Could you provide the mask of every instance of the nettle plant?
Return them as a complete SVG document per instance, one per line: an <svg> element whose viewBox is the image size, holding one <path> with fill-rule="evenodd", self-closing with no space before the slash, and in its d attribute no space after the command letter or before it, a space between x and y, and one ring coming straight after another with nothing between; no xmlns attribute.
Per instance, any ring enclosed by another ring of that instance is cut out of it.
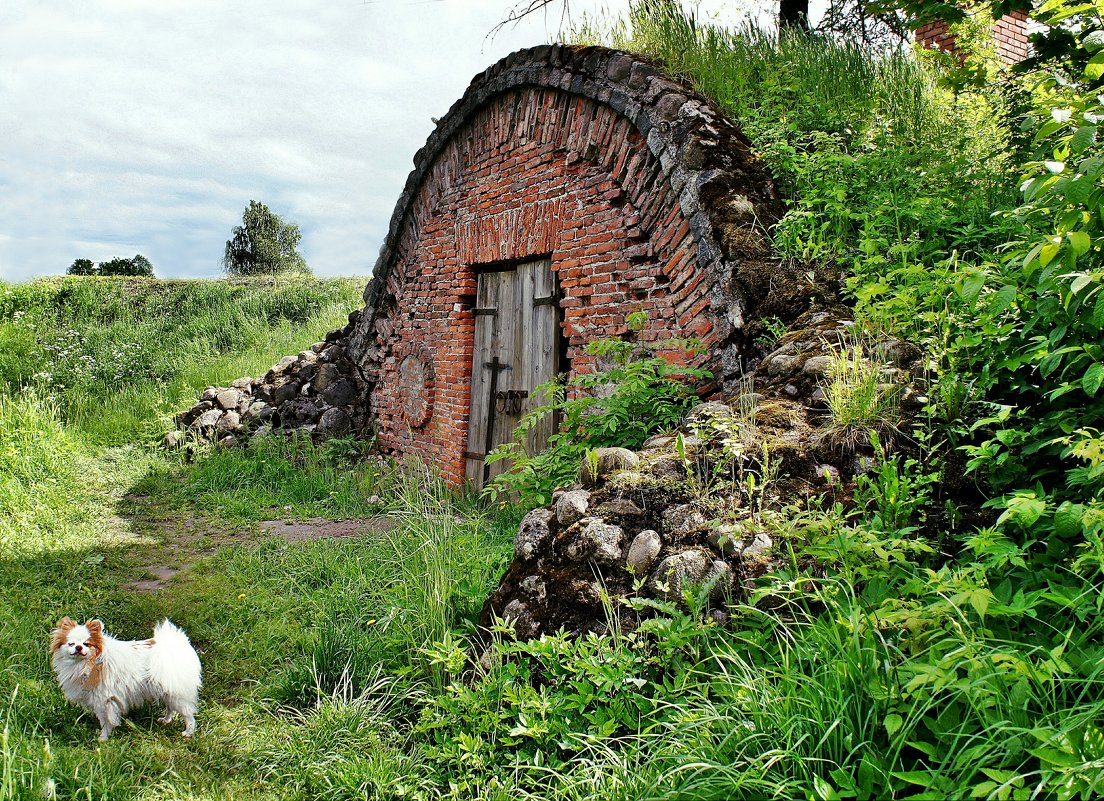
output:
<svg viewBox="0 0 1104 801"><path fill-rule="evenodd" d="M651 434L677 427L689 409L699 401L694 387L712 377L710 371L688 364L703 351L698 340L680 339L645 342L638 336L647 323L647 315L638 311L627 318L629 329L637 334L634 340L604 339L589 344L585 352L610 366L606 369L576 375L568 381L552 380L536 390L549 400L526 415L515 429L514 440L493 450L488 456L489 463L510 459L512 465L484 490L491 498L514 497L531 506L549 503L553 488L573 481L587 452L600 447L639 448ZM529 453L525 445L529 433L541 420L558 413L562 422L543 453ZM680 360L669 359L663 354L680 354Z"/></svg>
<svg viewBox="0 0 1104 801"><path fill-rule="evenodd" d="M971 450L973 467L986 469L999 487L1023 487L998 502L1005 508L1003 520L1027 530L1043 528L1076 539L1092 526L1092 510L1104 494L1104 477L1093 472L1091 454L1099 452L1104 421L1104 157L1100 128L1104 118L1104 6L1052 1L1041 6L1038 19L1055 27L1076 18L1081 33L1069 62L1081 64L1079 77L1060 67L1036 75L1034 83L1035 111L1024 120L1023 129L1033 132L1034 158L1026 164L1022 188L1024 203L1014 214L1042 236L1013 244L1005 266L1005 279L1014 281L1018 325L992 366L990 375L1003 405L977 425L993 435Z"/></svg>

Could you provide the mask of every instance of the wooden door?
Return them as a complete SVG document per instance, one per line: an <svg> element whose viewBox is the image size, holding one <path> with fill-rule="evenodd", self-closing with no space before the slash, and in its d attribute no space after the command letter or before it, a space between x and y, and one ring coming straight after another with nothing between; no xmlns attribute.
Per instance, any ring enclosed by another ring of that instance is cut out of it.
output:
<svg viewBox="0 0 1104 801"><path fill-rule="evenodd" d="M479 487L507 468L509 462L501 461L487 466L483 457L497 446L512 440L515 427L523 416L545 400L536 394L536 388L552 379L557 372L559 326L556 290L550 258L517 265L508 269L479 273L475 314L475 337L472 370L472 387L467 455L467 477ZM526 446L530 454L545 448L555 427L551 414L529 433Z"/></svg>

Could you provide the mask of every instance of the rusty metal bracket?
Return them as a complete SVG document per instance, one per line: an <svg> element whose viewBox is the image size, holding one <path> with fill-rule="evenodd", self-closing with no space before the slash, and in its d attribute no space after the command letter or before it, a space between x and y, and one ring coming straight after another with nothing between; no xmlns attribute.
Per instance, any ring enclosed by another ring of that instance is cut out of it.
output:
<svg viewBox="0 0 1104 801"><path fill-rule="evenodd" d="M491 371L487 426L485 442L485 453L489 453L494 448L494 436L496 421L497 388L500 371L511 369L509 365L501 361L496 354L490 362L485 362L483 366ZM487 482L489 478L490 465L484 461L483 483Z"/></svg>

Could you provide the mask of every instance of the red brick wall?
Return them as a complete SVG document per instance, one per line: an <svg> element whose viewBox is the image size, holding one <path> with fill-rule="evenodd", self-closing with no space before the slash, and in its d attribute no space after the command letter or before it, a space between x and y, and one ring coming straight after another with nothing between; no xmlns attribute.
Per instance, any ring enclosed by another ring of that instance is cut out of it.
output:
<svg viewBox="0 0 1104 801"><path fill-rule="evenodd" d="M992 30L995 45L1000 56L1006 63L1016 63L1028 57L1029 53L1029 45L1027 39L1027 14L1022 11L1015 11L995 22Z"/></svg>
<svg viewBox="0 0 1104 801"><path fill-rule="evenodd" d="M561 291L568 355L573 372L592 369L591 358L582 351L589 341L626 333L625 315L639 309L650 313L645 339L697 336L711 344L714 328L691 230L655 156L633 124L607 106L554 89L528 88L506 92L472 118L461 135L450 141L419 188L387 287L395 302L386 317L386 335L379 379L371 399L381 446L393 452L414 455L438 467L447 479L458 482L464 477L474 331L472 307L479 265L550 255ZM425 426L414 427L405 411L412 388L404 386L399 366L412 347L414 342L431 352L435 370L433 412Z"/></svg>
<svg viewBox="0 0 1104 801"><path fill-rule="evenodd" d="M944 52L956 52L955 38L949 31L944 21L937 20L925 24L914 31L914 40L927 49L935 49Z"/></svg>
<svg viewBox="0 0 1104 801"><path fill-rule="evenodd" d="M1015 11L995 21L992 30L993 41L998 54L1005 63L1014 64L1028 57L1029 51L1027 36L1027 15L1022 11ZM936 49L946 52L957 52L954 36L948 30L946 24L940 21L935 21L923 25L915 31L915 40L926 48Z"/></svg>

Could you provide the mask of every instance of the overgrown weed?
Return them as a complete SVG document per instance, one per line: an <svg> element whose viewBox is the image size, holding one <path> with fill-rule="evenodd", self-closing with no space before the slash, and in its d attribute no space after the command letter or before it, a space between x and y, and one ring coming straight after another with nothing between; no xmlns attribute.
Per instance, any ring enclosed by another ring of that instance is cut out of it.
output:
<svg viewBox="0 0 1104 801"><path fill-rule="evenodd" d="M901 388L888 381L883 371L883 361L876 353L871 359L865 337L858 335L840 343L830 351L825 380L821 386L830 418L821 435L824 441L845 454L854 454L858 447L869 445L872 438L891 445L896 436L900 419L898 400Z"/></svg>

